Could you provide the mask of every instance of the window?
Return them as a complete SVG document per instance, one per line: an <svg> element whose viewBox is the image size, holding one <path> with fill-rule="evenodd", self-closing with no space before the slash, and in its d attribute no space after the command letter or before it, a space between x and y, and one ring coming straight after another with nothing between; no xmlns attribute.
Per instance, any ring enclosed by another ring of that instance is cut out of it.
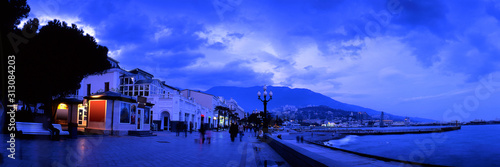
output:
<svg viewBox="0 0 500 167"><path fill-rule="evenodd" d="M145 92L141 91L139 92L139 96L144 96L143 92L144 93Z"/></svg>
<svg viewBox="0 0 500 167"><path fill-rule="evenodd" d="M105 90L103 91L109 91L109 82L105 82Z"/></svg>
<svg viewBox="0 0 500 167"><path fill-rule="evenodd" d="M145 89L143 90L149 90L149 85L145 85Z"/></svg>
<svg viewBox="0 0 500 167"><path fill-rule="evenodd" d="M125 84L129 84L129 78L125 78Z"/></svg>
<svg viewBox="0 0 500 167"><path fill-rule="evenodd" d="M121 78L120 81L120 85L123 85L124 83L124 78Z"/></svg>
<svg viewBox="0 0 500 167"><path fill-rule="evenodd" d="M145 91L144 94L144 96L149 96L149 91Z"/></svg>
<svg viewBox="0 0 500 167"><path fill-rule="evenodd" d="M139 86L140 89L138 90L144 90L144 86L142 85Z"/></svg>
<svg viewBox="0 0 500 167"><path fill-rule="evenodd" d="M122 103L121 105L120 116L120 123L129 123L130 121L129 117L130 113L130 104L126 103Z"/></svg>

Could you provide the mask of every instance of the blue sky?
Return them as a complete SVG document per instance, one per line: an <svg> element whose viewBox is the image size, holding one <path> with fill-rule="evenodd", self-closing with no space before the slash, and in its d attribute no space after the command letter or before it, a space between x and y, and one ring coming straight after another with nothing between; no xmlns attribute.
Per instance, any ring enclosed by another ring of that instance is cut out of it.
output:
<svg viewBox="0 0 500 167"><path fill-rule="evenodd" d="M76 24L86 32L95 37L101 45L107 46L110 50L109 56L119 61L121 66L126 69L141 68L176 87L204 90L214 86L234 86L247 87L261 85L288 86L294 88L307 88L341 101L404 116L417 116L439 120L466 120L500 118L500 42L500 1L482 0L470 1L362 0L313 0L309 1L277 0L251 1L247 0L169 1L144 1L135 0L113 1L62 1L57 0L41 1L27 0L31 8L30 18L37 17L43 22L54 19Z"/></svg>

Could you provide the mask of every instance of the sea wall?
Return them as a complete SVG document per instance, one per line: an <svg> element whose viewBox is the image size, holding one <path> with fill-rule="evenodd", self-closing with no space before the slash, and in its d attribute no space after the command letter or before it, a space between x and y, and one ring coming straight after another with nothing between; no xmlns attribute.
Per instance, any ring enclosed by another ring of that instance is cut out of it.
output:
<svg viewBox="0 0 500 167"><path fill-rule="evenodd" d="M340 163L319 155L297 146L284 142L280 139L274 136L266 135L263 140L271 147L292 166L301 166L299 167L308 166L322 167L325 166L345 166Z"/></svg>

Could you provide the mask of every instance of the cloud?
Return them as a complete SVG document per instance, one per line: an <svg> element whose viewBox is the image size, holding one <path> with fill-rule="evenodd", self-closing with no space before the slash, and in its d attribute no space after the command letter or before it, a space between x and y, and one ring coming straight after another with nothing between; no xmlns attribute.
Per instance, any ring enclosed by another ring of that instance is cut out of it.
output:
<svg viewBox="0 0 500 167"><path fill-rule="evenodd" d="M500 71L499 43L495 41L500 38L500 4L493 1L465 1L458 3L442 0L424 1L400 0L402 12L390 14L386 22L380 20L383 13L388 11L386 0L364 1L240 1L192 1L188 3L181 1L147 1L128 0L117 3L96 1L82 2L57 2L54 8L37 1L31 2L33 16L44 18L61 18L75 23L99 39L99 43L110 48L109 55L121 62L121 67L128 69L141 68L174 86L202 90L215 86L283 85L298 88L307 88L327 95L341 101L381 110L396 114L400 113L416 116L423 113L440 120L440 114L451 103L473 87L483 75ZM230 3L230 8L215 8L213 2Z"/></svg>
<svg viewBox="0 0 500 167"><path fill-rule="evenodd" d="M274 84L272 80L273 74L271 73L263 73L255 72L243 62L231 62L221 67L217 68L206 66L193 66L189 68L178 69L174 69L173 72L167 75L161 74L155 76L162 78L168 82L175 84L181 87L206 90L212 87L211 85L230 86L236 85L249 87L249 86L269 84Z"/></svg>

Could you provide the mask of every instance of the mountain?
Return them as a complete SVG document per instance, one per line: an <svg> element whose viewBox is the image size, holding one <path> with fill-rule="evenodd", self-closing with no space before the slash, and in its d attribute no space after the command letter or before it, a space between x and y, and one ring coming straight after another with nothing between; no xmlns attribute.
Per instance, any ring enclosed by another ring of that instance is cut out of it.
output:
<svg viewBox="0 0 500 167"><path fill-rule="evenodd" d="M314 92L310 90L301 88L278 87L272 86L268 86L268 91L273 91L273 98L267 105L269 111L287 105L292 105L301 108L301 107L325 105L335 109L339 109L347 111L365 112L371 116L377 116L382 112L371 109L355 105L340 102L322 94ZM219 86L208 89L205 93L221 96L225 98L234 98L238 103L246 112L250 112L256 109L263 110L263 103L258 99L257 92L263 90L261 86L249 87L244 88L242 87L222 86ZM387 117L396 119L394 120L404 119L404 116L398 116L387 113L384 113ZM412 121L425 122L434 122L434 120L419 118L411 118Z"/></svg>

